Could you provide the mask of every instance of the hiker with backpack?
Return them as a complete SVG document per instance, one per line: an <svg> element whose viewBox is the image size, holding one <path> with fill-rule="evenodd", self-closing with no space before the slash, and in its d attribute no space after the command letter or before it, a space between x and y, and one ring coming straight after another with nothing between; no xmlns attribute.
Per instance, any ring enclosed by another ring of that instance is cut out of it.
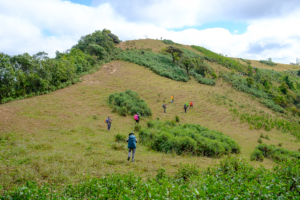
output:
<svg viewBox="0 0 300 200"><path fill-rule="evenodd" d="M172 95L171 98L171 103L174 103L174 95Z"/></svg>
<svg viewBox="0 0 300 200"><path fill-rule="evenodd" d="M186 114L187 109L187 105L185 104L184 103L184 108Z"/></svg>
<svg viewBox="0 0 300 200"><path fill-rule="evenodd" d="M110 115L108 115L108 118L104 121L107 123L108 131L110 131L112 120L110 117Z"/></svg>
<svg viewBox="0 0 300 200"><path fill-rule="evenodd" d="M134 158L136 150L136 146L137 140L135 136L134 137L134 133L131 132L129 135L128 140L127 138L128 146L128 160L127 158L128 162L130 159L131 153L132 151L132 162L134 162Z"/></svg>
<svg viewBox="0 0 300 200"><path fill-rule="evenodd" d="M166 104L163 104L162 106L164 109L164 113L166 113L166 106L167 108Z"/></svg>
<svg viewBox="0 0 300 200"><path fill-rule="evenodd" d="M139 121L140 117L138 112L135 116L134 114L134 120L137 122L134 124L138 123L139 125Z"/></svg>
<svg viewBox="0 0 300 200"><path fill-rule="evenodd" d="M192 107L193 109L193 103L192 100L189 104L190 109Z"/></svg>

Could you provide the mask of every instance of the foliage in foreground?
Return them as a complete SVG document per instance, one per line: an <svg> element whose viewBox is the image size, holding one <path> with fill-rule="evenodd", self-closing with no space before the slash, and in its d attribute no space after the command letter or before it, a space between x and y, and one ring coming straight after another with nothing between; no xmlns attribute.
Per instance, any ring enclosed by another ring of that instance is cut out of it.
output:
<svg viewBox="0 0 300 200"><path fill-rule="evenodd" d="M29 182L22 187L17 188L11 191L7 191L0 195L0 200L9 199L23 200L36 199L297 199L300 194L300 161L290 162L285 162L275 165L271 171L263 167L255 168L242 159L232 158L223 161L218 165L201 172L194 166L181 166L177 173L173 176L167 175L164 169L159 169L156 178L150 178L144 181L140 176L130 173L122 175L118 174L111 174L101 178L96 178L65 187L62 192L56 192L55 186L47 184L40 186L33 182Z"/></svg>
<svg viewBox="0 0 300 200"><path fill-rule="evenodd" d="M179 155L184 153L188 153L197 156L220 157L225 154L236 153L240 153L240 147L234 140L218 131L214 131L196 124L183 124L185 125L178 124L174 121L169 121L163 122L155 120L157 121L148 121L148 128L142 129L139 133L140 140L142 144L144 144L154 150L167 153L171 153L173 152Z"/></svg>
<svg viewBox="0 0 300 200"><path fill-rule="evenodd" d="M276 161L282 162L283 161L290 161L288 160L295 161L300 160L300 152L292 151L279 147L279 148L274 145L260 144L259 144L254 151L251 156L251 160L259 160L261 159L261 155L263 155L262 160L264 156L265 157L273 160ZM253 158L252 156L253 154Z"/></svg>
<svg viewBox="0 0 300 200"><path fill-rule="evenodd" d="M113 112L116 112L123 116L126 116L127 114L132 115L138 113L142 116L151 116L152 114L151 109L147 106L146 102L142 99L140 97L137 93L130 90L128 90L125 92L115 93L110 95L108 101L109 104L113 106Z"/></svg>

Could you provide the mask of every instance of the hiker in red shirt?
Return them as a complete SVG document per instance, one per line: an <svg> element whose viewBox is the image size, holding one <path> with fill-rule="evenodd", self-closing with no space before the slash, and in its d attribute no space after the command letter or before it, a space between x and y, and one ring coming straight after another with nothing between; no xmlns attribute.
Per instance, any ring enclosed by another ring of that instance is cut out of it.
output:
<svg viewBox="0 0 300 200"><path fill-rule="evenodd" d="M193 108L193 104L192 100L189 104L190 109L192 106Z"/></svg>

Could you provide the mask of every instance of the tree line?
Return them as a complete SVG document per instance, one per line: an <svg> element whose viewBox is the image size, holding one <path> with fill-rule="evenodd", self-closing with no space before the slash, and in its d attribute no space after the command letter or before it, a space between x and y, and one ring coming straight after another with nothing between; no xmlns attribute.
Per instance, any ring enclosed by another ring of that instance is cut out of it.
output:
<svg viewBox="0 0 300 200"><path fill-rule="evenodd" d="M18 99L47 93L73 84L79 81L79 77L84 74L89 73L92 69L105 62L108 62L121 50L115 47L115 44L121 42L117 36L111 33L111 31L105 29L101 31L95 31L94 33L81 37L77 44L73 46L70 50L63 52L56 51L56 58L49 58L47 53L42 52L32 55L25 53L21 55L11 56L0 52L0 102L3 103Z"/></svg>

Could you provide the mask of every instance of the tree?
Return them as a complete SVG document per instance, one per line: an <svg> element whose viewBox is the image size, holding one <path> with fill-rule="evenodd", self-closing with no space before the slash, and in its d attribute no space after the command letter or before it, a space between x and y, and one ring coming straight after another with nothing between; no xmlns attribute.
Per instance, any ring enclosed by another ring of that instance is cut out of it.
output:
<svg viewBox="0 0 300 200"><path fill-rule="evenodd" d="M195 60L189 57L186 57L186 56L182 58L181 62L183 66L186 70L186 71L189 76L189 71L195 67Z"/></svg>
<svg viewBox="0 0 300 200"><path fill-rule="evenodd" d="M183 55L184 52L178 48L177 48L173 46L169 46L166 48L166 52L172 55L172 60L173 58L172 62L175 63L176 60L178 62Z"/></svg>
<svg viewBox="0 0 300 200"><path fill-rule="evenodd" d="M252 76L253 74L253 68L249 65L248 64L247 70L248 76Z"/></svg>
<svg viewBox="0 0 300 200"><path fill-rule="evenodd" d="M247 82L247 86L250 87L254 84L254 82L253 78L248 78L246 80Z"/></svg>

